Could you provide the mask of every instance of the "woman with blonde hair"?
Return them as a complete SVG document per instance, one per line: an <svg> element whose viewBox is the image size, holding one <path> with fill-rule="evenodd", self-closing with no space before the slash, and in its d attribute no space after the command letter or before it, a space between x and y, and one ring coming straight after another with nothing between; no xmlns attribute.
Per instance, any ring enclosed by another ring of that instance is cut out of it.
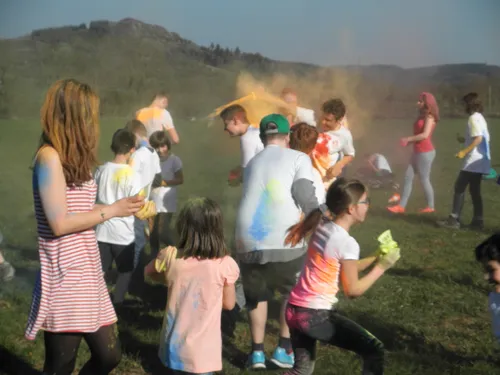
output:
<svg viewBox="0 0 500 375"><path fill-rule="evenodd" d="M84 338L92 355L79 374L108 374L120 361L121 353L116 326L117 318L110 299L101 269L101 262L94 227L114 217L126 217L134 214L144 205L141 197L131 197L120 200L111 205L95 205L97 187L92 177L92 170L97 164L97 149L99 134L99 98L90 86L72 79L59 80L48 90L41 112L42 136L33 164L33 193L38 235L38 245L41 269L38 275L33 294L33 298L25 335L27 339L34 340L39 330L44 330L45 358L43 373L60 375L73 373L80 342Z"/></svg>

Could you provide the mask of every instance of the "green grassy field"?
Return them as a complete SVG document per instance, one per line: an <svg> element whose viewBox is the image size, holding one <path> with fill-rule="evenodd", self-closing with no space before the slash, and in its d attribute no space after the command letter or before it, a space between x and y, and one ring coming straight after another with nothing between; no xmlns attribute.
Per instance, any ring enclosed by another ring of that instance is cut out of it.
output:
<svg viewBox="0 0 500 375"><path fill-rule="evenodd" d="M361 298L351 301L341 298L339 308L384 341L387 351L387 374L403 375L418 374L432 375L451 374L495 374L500 372L496 344L492 337L486 296L488 289L480 269L473 259L473 247L500 226L498 192L499 187L491 180L483 184L486 229L482 232L441 230L432 225L436 218L447 215L450 208L454 181L461 162L453 157L459 146L455 140L455 133L464 129L464 120L441 121L436 131L437 156L432 175L436 194L438 215L420 216L413 213L425 203L417 181L406 216L392 218L384 210L389 193L378 191L372 193L373 202L367 221L353 231L365 255L375 249L377 235L390 228L402 249L402 260ZM0 188L0 229L6 238L1 247L7 259L17 267L17 278L0 288L0 374L36 374L43 366L43 333L32 343L23 337L35 274L39 266L37 250L29 165L37 144L39 129L38 120L0 121L0 158L2 162ZM180 122L178 126L182 143L174 149L184 162L185 183L179 190L180 204L191 196L208 196L220 203L224 210L227 239L230 244L240 189L230 188L226 182L228 170L239 162L239 141L228 139L218 123L212 127L196 122ZM165 373L156 356L164 296L163 288L150 286L140 301L119 316L120 337L125 355L115 374ZM398 138L411 130L411 121L387 121L374 123L355 143L359 156L366 152L378 151L386 154L401 180L407 158L397 145ZM316 374L360 374L360 361L352 354L333 348L322 346L318 350ZM243 373L242 365L250 346L250 338L245 316L237 326L235 338L226 342L224 352L224 374ZM105 118L102 122L100 157L103 162L110 157L109 145L111 134L126 120ZM277 340L277 321L270 321L266 349L270 354ZM500 135L497 130L500 120L489 122L493 149L497 146ZM89 356L86 344L81 345L77 365L79 369ZM464 219L467 224L471 216L470 198L465 206ZM500 161L498 154L493 151L494 163Z"/></svg>

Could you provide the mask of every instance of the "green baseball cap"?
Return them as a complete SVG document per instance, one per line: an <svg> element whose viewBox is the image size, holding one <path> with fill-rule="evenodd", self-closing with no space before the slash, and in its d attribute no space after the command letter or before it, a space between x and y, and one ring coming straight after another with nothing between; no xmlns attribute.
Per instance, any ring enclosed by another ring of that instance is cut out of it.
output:
<svg viewBox="0 0 500 375"><path fill-rule="evenodd" d="M262 136L274 134L290 134L290 125L287 119L283 115L279 114L271 114L262 118L260 125L260 135Z"/></svg>

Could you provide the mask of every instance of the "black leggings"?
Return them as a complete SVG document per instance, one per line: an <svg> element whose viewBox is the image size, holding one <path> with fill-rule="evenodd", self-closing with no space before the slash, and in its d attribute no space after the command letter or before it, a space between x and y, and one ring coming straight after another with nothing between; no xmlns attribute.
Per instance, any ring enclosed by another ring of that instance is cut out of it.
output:
<svg viewBox="0 0 500 375"><path fill-rule="evenodd" d="M86 342L91 352L91 357L78 374L83 375L107 375L117 366L121 359L121 350L117 332L116 324L99 328L96 332L90 333L60 333L44 332L45 354L44 375L71 375L74 369L76 361L79 346L83 338Z"/></svg>
<svg viewBox="0 0 500 375"><path fill-rule="evenodd" d="M473 205L473 222L483 222L483 205L481 193L481 183L483 176L481 173L476 173L461 170L456 180L454 189L453 206L452 215L458 219L460 218L465 198L465 192L468 185Z"/></svg>
<svg viewBox="0 0 500 375"><path fill-rule="evenodd" d="M362 375L383 375L384 361L384 348L382 343L374 336L359 325L334 311L328 310L318 310L299 307L288 304L286 312L286 320L290 329L291 339L295 357L294 368L285 373L292 375L309 375L313 373L316 353L316 342L319 341L345 349L356 353L362 357L364 361Z"/></svg>

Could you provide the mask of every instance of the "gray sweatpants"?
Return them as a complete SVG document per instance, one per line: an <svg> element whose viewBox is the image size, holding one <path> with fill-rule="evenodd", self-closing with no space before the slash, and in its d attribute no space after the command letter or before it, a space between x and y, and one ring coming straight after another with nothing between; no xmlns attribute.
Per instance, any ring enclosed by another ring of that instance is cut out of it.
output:
<svg viewBox="0 0 500 375"><path fill-rule="evenodd" d="M410 160L410 163L405 173L404 186L400 203L401 207L405 207L411 194L412 190L413 181L415 174L418 174L422 187L423 187L428 207L434 208L434 191L430 179L431 167L436 155L436 150L422 153L413 153Z"/></svg>

